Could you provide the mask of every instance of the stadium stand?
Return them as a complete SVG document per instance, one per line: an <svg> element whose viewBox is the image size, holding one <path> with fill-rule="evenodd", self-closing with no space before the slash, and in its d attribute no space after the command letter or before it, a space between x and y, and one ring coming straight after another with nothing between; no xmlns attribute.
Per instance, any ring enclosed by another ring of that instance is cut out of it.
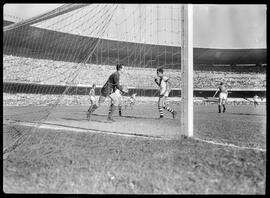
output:
<svg viewBox="0 0 270 198"><path fill-rule="evenodd" d="M4 55L3 59L5 63L5 66L3 71L4 82L21 82L45 84L64 85L69 74L76 63L38 59ZM240 66L232 69L230 66L195 66L194 73L194 88L198 88L200 89L205 88L207 89L216 88L220 81L226 82L229 88L234 89L234 88L239 89L243 88L246 89L253 89L266 88L266 67L250 66ZM100 86L105 82L107 78L114 69L114 66L106 65L100 65L88 64L83 68L82 68L78 78L75 79L74 84L82 84L88 86L92 85L94 83ZM150 83L155 75L155 68L143 68L126 67L122 80L127 83L127 86L134 87L140 83L142 87L151 88L155 87L154 82ZM172 82L174 88L178 88L181 87L180 71L168 69L166 72Z"/></svg>

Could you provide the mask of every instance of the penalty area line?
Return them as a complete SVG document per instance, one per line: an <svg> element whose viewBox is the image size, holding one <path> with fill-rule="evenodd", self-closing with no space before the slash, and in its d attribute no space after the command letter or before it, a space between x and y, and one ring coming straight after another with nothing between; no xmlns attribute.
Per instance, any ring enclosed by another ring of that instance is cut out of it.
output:
<svg viewBox="0 0 270 198"><path fill-rule="evenodd" d="M151 139L159 140L163 139L167 140L171 140L172 139L160 136L153 136L149 135L132 133L128 134L128 133L114 131L110 131L94 129L90 129L78 127L67 126L58 124L48 123L39 123L39 124L38 128L45 129L58 130L62 130L76 132L82 132L86 133L87 132L103 134L117 135L121 136L130 137L144 138ZM25 126L34 127L38 123L32 122L17 122L16 124Z"/></svg>
<svg viewBox="0 0 270 198"><path fill-rule="evenodd" d="M266 149L259 148L245 147L243 145L243 147L232 144L224 143L215 142L210 140L204 140L199 138L191 137L193 139L198 141L205 142L211 144L223 146L229 147L233 147L238 149L249 150L255 150L259 151L266 152Z"/></svg>

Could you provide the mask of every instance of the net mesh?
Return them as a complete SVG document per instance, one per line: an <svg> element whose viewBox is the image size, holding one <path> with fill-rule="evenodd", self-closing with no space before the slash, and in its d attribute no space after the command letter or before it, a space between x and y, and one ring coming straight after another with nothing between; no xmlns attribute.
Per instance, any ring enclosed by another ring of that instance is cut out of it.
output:
<svg viewBox="0 0 270 198"><path fill-rule="evenodd" d="M15 145L19 145L27 139L31 139L32 132L39 130L42 124L54 121L64 121L59 118L64 107L75 105L81 105L72 109L73 116L76 110L80 108L80 116L76 117L78 123L85 122L85 112L89 103L88 93L93 83L97 85L96 95L100 95L100 89L106 82L110 74L115 71L115 65L120 63L125 65L125 72L120 78L120 83L128 87L130 94L137 93L137 99L142 105L137 112L130 112L129 116L144 119L158 117L157 100L159 89L153 80L156 75L156 68L164 68L166 76L171 80L172 88L170 100L176 109L179 108L181 82L180 78L181 70L181 5L161 5L95 4L68 4L33 18L15 23L4 27L4 36L3 40L4 54L3 60L4 64L3 70L4 92L4 118L7 128L13 126L18 128L18 123L31 124L31 133L23 133L19 135L9 135L13 141L6 140L4 151L7 151ZM155 124L146 122L141 129L145 131L156 131ZM127 131L131 129L116 126L113 130L118 131ZM100 129L99 125L91 124L92 129ZM123 100L128 100L130 95L126 95ZM175 123L175 130L179 129L179 125ZM66 108L65 113L71 110ZM162 132L168 129L163 127ZM105 104L110 102L107 98Z"/></svg>

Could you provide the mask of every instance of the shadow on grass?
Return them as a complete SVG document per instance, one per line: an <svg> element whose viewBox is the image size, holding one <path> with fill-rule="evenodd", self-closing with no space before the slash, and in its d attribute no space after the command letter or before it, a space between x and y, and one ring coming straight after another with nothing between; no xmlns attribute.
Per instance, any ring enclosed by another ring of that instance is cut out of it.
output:
<svg viewBox="0 0 270 198"><path fill-rule="evenodd" d="M101 120L90 119L89 123L90 122L95 121L93 122L107 123L113 123L111 121ZM89 121L85 118L81 119L69 118L61 118L65 120L80 121Z"/></svg>
<svg viewBox="0 0 270 198"><path fill-rule="evenodd" d="M263 116L263 117L267 115L263 114L259 114L251 113L226 113L228 114L241 115L254 116Z"/></svg>
<svg viewBox="0 0 270 198"><path fill-rule="evenodd" d="M115 115L115 117L129 118L134 119L146 119L155 120L160 118L154 117L150 117L136 116L125 115L119 116L120 115ZM106 116L108 115L102 114L93 114L91 115L98 116ZM165 118L164 118L162 119L167 119Z"/></svg>
<svg viewBox="0 0 270 198"><path fill-rule="evenodd" d="M128 133L120 131L108 130L103 130L105 129L99 130L101 129L88 128L72 126L64 125L65 124L49 123L44 123L44 124L53 126L57 126L69 128L75 129L88 130L89 130L102 133L104 134L108 133L113 134L120 134L124 135L139 136L143 137L158 138L162 138L160 139L164 138L162 136L154 135L139 134L135 132L131 133L130 132ZM113 123L109 121L90 120L90 122L93 121L101 122L106 123Z"/></svg>

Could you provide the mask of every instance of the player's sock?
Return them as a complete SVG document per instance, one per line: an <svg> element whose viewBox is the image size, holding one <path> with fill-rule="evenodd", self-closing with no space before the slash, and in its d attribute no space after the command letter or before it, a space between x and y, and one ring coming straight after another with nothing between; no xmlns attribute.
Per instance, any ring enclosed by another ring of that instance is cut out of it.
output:
<svg viewBox="0 0 270 198"><path fill-rule="evenodd" d="M165 107L163 107L163 108L172 113L175 111L168 106Z"/></svg>
<svg viewBox="0 0 270 198"><path fill-rule="evenodd" d="M92 114L98 107L96 104L94 104L90 112Z"/></svg>
<svg viewBox="0 0 270 198"><path fill-rule="evenodd" d="M113 117L113 114L116 108L116 106L112 104L111 105L109 110L108 119L108 120L113 121L114 121L112 117Z"/></svg>
<svg viewBox="0 0 270 198"><path fill-rule="evenodd" d="M122 116L122 113L121 108L122 110L121 106L118 106L119 114L119 116Z"/></svg>
<svg viewBox="0 0 270 198"><path fill-rule="evenodd" d="M159 108L160 118L163 118L164 116L163 112L163 108Z"/></svg>
<svg viewBox="0 0 270 198"><path fill-rule="evenodd" d="M223 105L223 114L226 110L225 105Z"/></svg>
<svg viewBox="0 0 270 198"><path fill-rule="evenodd" d="M218 105L218 108L220 114L221 112L221 105Z"/></svg>
<svg viewBox="0 0 270 198"><path fill-rule="evenodd" d="M93 106L94 105L90 105L90 108L89 106L88 112L90 112L92 110Z"/></svg>
<svg viewBox="0 0 270 198"><path fill-rule="evenodd" d="M108 119L111 118L112 109L113 105L111 104L109 108L108 115Z"/></svg>

